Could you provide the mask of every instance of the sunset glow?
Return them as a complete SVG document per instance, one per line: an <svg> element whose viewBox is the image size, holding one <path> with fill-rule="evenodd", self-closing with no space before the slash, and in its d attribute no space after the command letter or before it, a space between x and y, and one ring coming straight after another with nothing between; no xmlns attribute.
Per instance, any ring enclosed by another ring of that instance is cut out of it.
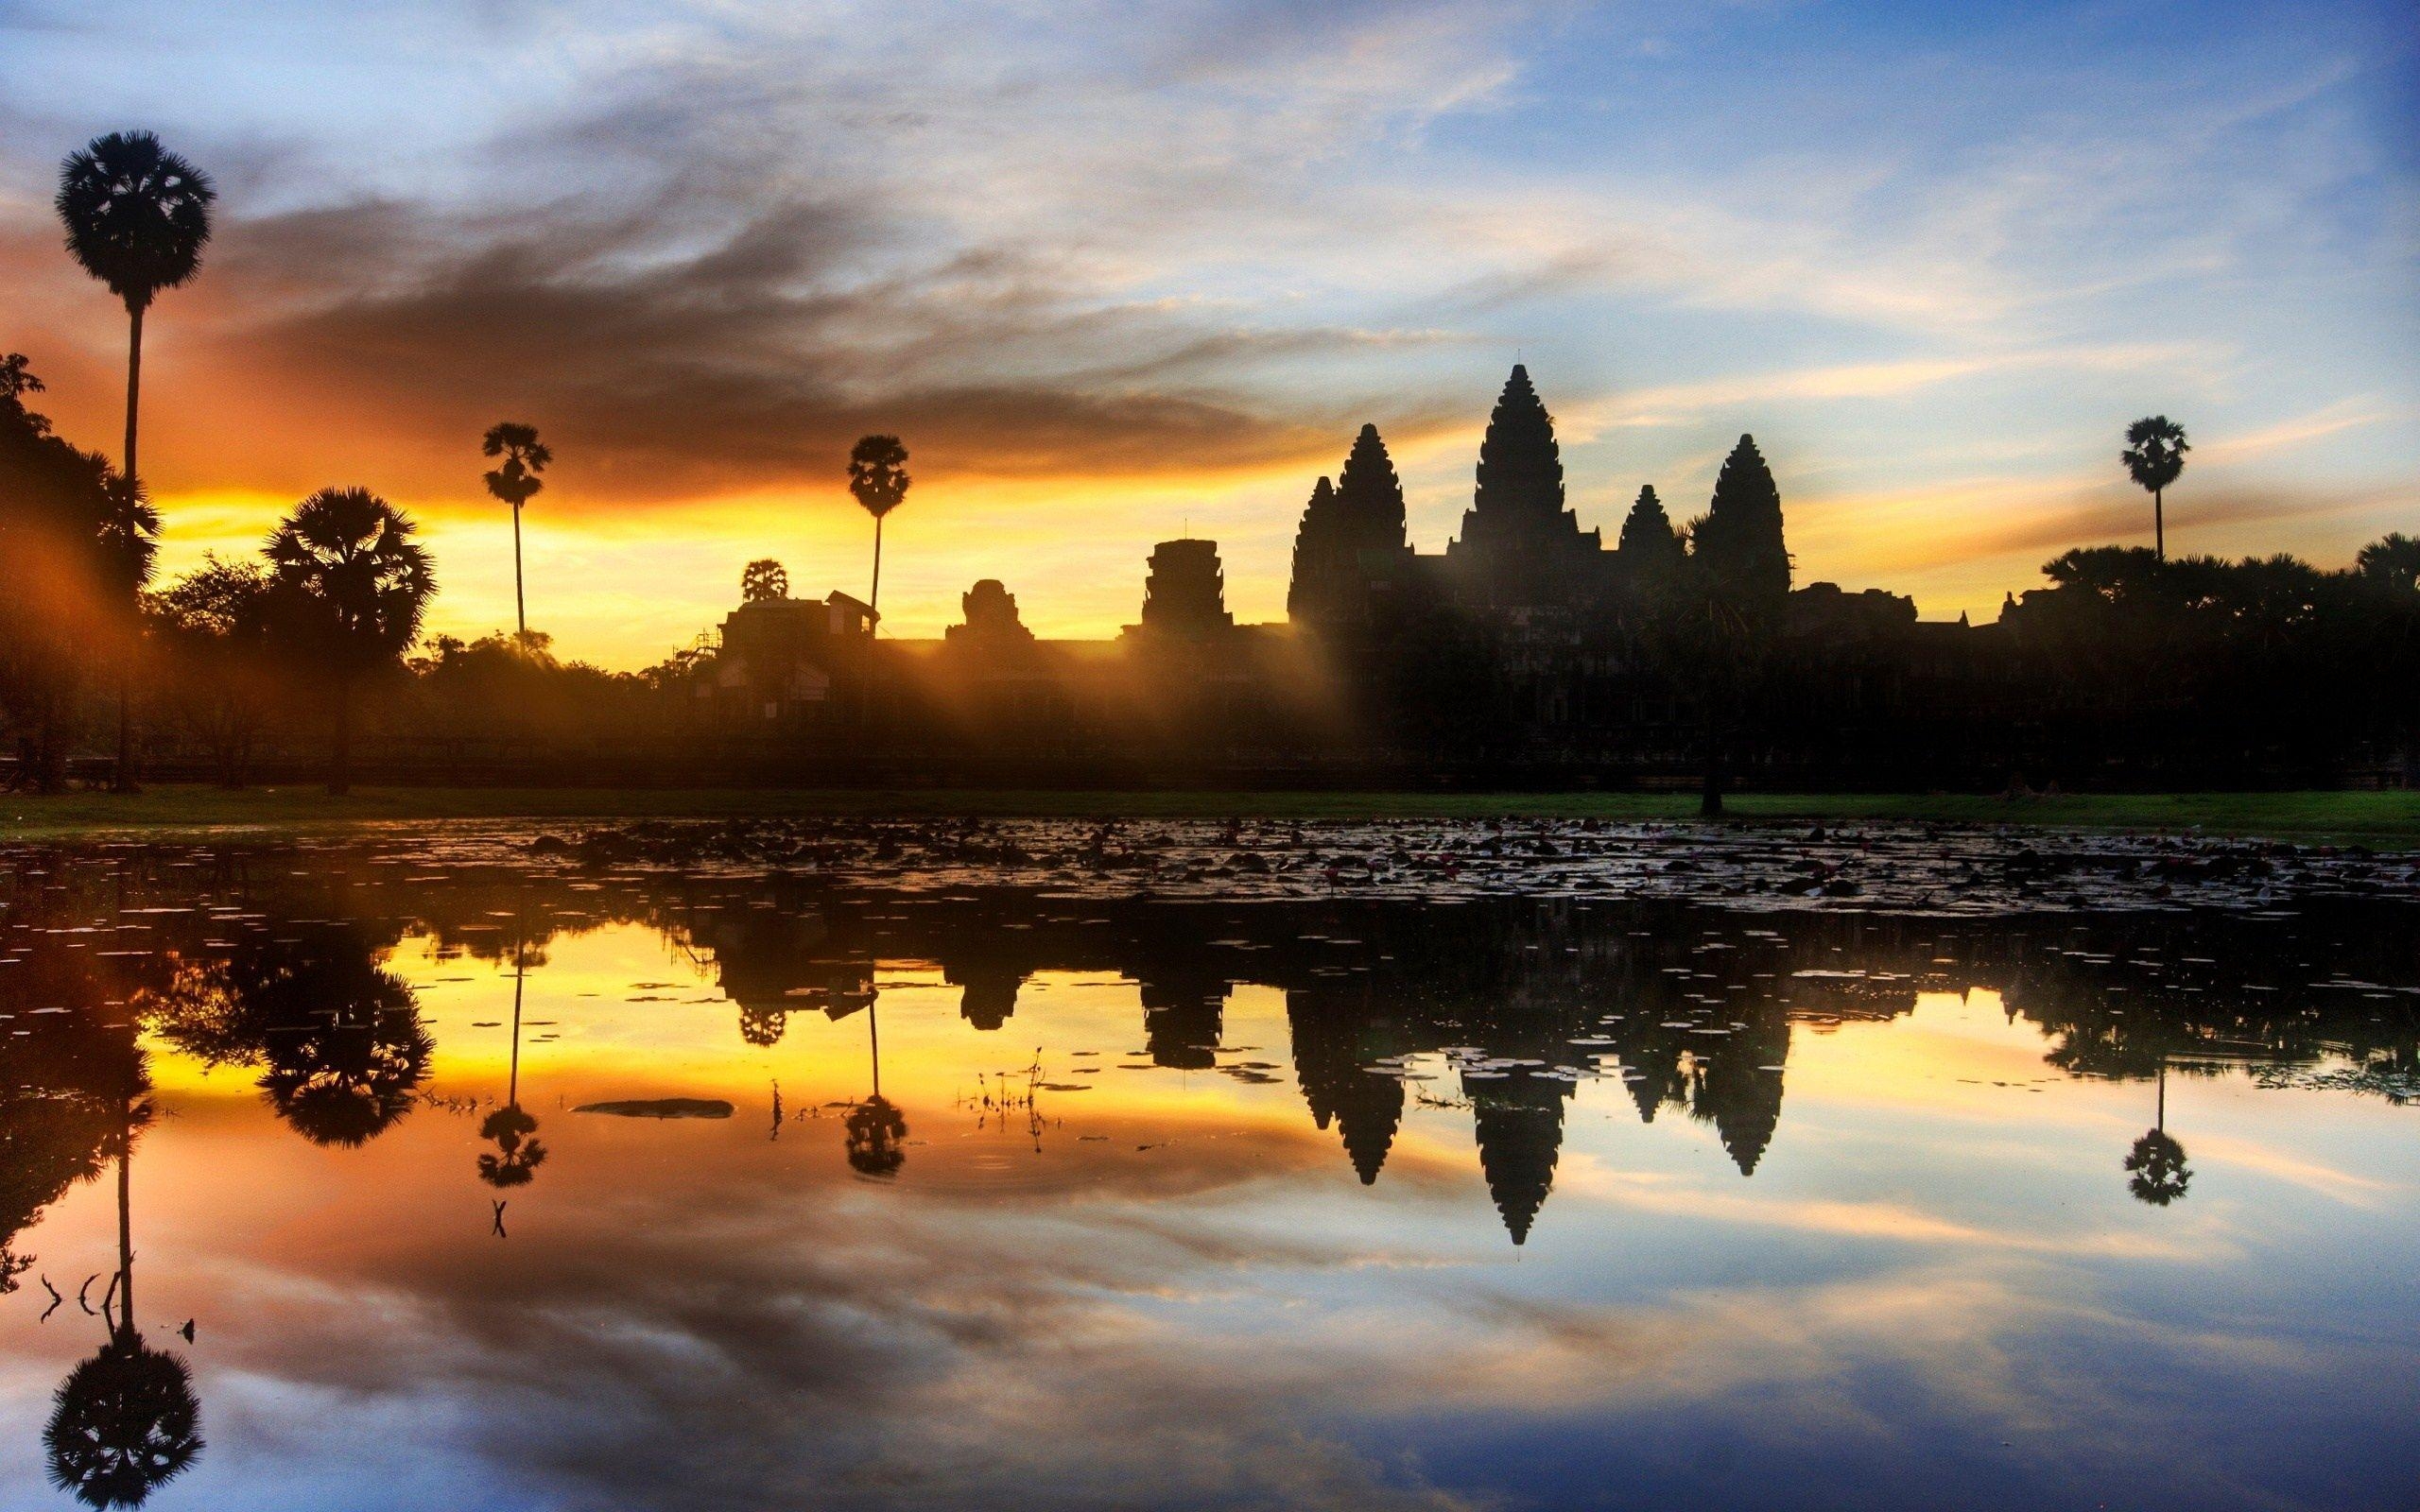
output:
<svg viewBox="0 0 2420 1512"><path fill-rule="evenodd" d="M163 297L147 334L144 468L165 517L164 568L251 548L302 493L332 483L370 486L415 513L440 566L430 629L469 635L512 624L509 518L480 489L479 432L506 417L539 424L560 455L527 520L531 618L567 654L623 668L659 661L728 610L745 560L779 557L803 592L863 591L871 529L842 488L841 458L860 432L896 431L914 452L918 490L888 527L889 632L937 635L976 577L1002 577L1044 635L1105 636L1134 618L1150 542L1189 531L1219 541L1238 619L1280 618L1291 536L1312 482L1374 421L1403 471L1414 543L1440 551L1468 503L1478 430L1516 355L1555 413L1582 525L1612 527L1642 481L1695 514L1731 441L1755 432L1788 502L1800 578L1912 593L1926 616L1986 618L2068 545L2147 537L2148 514L2115 461L2119 429L2138 412L2190 416L2197 461L2169 517L2180 547L2237 556L2290 550L2326 566L2411 518L2420 456L2414 274L2413 24L2402 7L1582 7L1484 4L997 8L581 3L251 4L197 27L189 6L28 3L0 9L0 347L34 356L61 433L106 446L121 419L123 332L109 297L61 255L49 200L62 146L140 119L212 169L222 197L207 277Z"/></svg>

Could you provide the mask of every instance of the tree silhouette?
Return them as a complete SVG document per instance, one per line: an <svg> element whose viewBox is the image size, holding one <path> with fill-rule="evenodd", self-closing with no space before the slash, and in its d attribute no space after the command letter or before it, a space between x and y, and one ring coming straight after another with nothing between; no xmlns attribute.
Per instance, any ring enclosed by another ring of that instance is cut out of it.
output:
<svg viewBox="0 0 2420 1512"><path fill-rule="evenodd" d="M29 769L18 777L46 791L63 785L64 741L74 695L87 665L124 646L133 586L150 570L152 520L138 492L121 488L121 476L98 453L85 452L52 433L47 418L26 407L24 397L43 386L14 353L0 369L0 699L21 728L29 730Z"/></svg>
<svg viewBox="0 0 2420 1512"><path fill-rule="evenodd" d="M348 792L352 707L356 685L368 673L393 664L417 635L426 602L437 590L429 556L414 540L410 519L367 490L326 489L304 499L270 538L266 548L276 583L275 623L284 643L324 679L335 709L328 790L335 795Z"/></svg>
<svg viewBox="0 0 2420 1512"><path fill-rule="evenodd" d="M853 447L848 463L849 490L858 504L872 515L876 525L872 589L869 603L878 613L883 520L904 502L912 481L905 467L909 455L897 436L870 435L861 438Z"/></svg>
<svg viewBox="0 0 2420 1512"><path fill-rule="evenodd" d="M2164 1131L2166 1059L2163 1055L2158 1070L2158 1086L2154 1126L2135 1142L2123 1166L2130 1175L2129 1191L2138 1201L2164 1208L2186 1195L2192 1175L2183 1144Z"/></svg>
<svg viewBox="0 0 2420 1512"><path fill-rule="evenodd" d="M878 1093L851 1108L844 1118L846 1160L852 1168L866 1176L888 1177L896 1173L904 1163L904 1150L900 1147L908 1130L902 1111Z"/></svg>
<svg viewBox="0 0 2420 1512"><path fill-rule="evenodd" d="M880 1082L878 1022L878 1004L870 997L867 1005L870 1057L873 1089L869 1098L852 1108L844 1117L845 1156L849 1165L863 1175L890 1177L904 1165L905 1154L901 1146L908 1130L903 1112L881 1094Z"/></svg>
<svg viewBox="0 0 2420 1512"><path fill-rule="evenodd" d="M507 1102L481 1121L480 1137L497 1145L494 1153L482 1152L475 1162L480 1180L499 1190L528 1184L548 1152L534 1136L540 1124L518 1104L518 1067L527 967L527 952L517 939L515 956L515 985Z"/></svg>
<svg viewBox="0 0 2420 1512"><path fill-rule="evenodd" d="M250 561L226 561L210 553L199 566L164 590L145 594L149 632L161 668L160 696L213 754L220 786L234 788L245 784L252 743L268 716L274 689L268 662L272 579L265 565Z"/></svg>
<svg viewBox="0 0 2420 1512"><path fill-rule="evenodd" d="M743 602L757 603L786 598L788 594L789 584L786 569L776 559L762 558L749 562L743 571L741 582Z"/></svg>
<svg viewBox="0 0 2420 1512"><path fill-rule="evenodd" d="M2163 415L2138 419L2126 430L2127 446L2119 457L2135 484L2154 495L2155 555L2165 561L2163 493L2166 487L2172 485L2181 474L2189 447L2185 430Z"/></svg>
<svg viewBox="0 0 2420 1512"><path fill-rule="evenodd" d="M307 944L273 944L221 961L178 960L164 987L140 992L132 1002L146 1023L181 1050L207 1063L259 1067L259 1087L279 1117L314 1144L354 1147L378 1136L410 1111L435 1049L408 984L378 964L370 942L348 930L330 932Z"/></svg>
<svg viewBox="0 0 2420 1512"><path fill-rule="evenodd" d="M199 1404L184 1360L147 1346L135 1315L131 1237L130 1162L135 1126L149 1114L147 1105L131 1095L123 1104L118 1151L119 1271L103 1308L111 1333L97 1353L75 1366L58 1388L43 1437L51 1481L89 1507L139 1507L157 1487L189 1469L205 1448L199 1433Z"/></svg>
<svg viewBox="0 0 2420 1512"><path fill-rule="evenodd" d="M29 359L22 352L9 352L0 356L0 404L12 404L22 407L22 395L30 392L43 392L46 387L43 381L29 369Z"/></svg>
<svg viewBox="0 0 2420 1512"><path fill-rule="evenodd" d="M210 208L216 196L208 177L182 157L165 149L153 132L137 131L99 137L63 161L55 205L67 234L67 250L80 266L120 299L130 317L130 344L124 445L120 466L130 507L139 501L138 430L142 340L146 311L160 292L182 285L195 277L211 232ZM112 786L128 792L133 784L130 676L120 664L118 764Z"/></svg>
<svg viewBox="0 0 2420 1512"><path fill-rule="evenodd" d="M46 1014L18 1014L13 1032L0 1038L0 1296L12 1292L35 1258L14 1248L18 1238L73 1187L98 1177L111 1158L123 1150L138 1119L147 1119L148 1060L133 1027L108 1001L121 989L107 959L95 960L90 950L71 949L48 929L64 922L64 908L26 916L21 906L10 910L14 925L34 924L31 948L11 956L9 989L11 1004L41 1003L68 1010Z"/></svg>
<svg viewBox="0 0 2420 1512"><path fill-rule="evenodd" d="M389 973L372 967L359 989L327 1003L267 1039L261 1085L276 1113L311 1143L326 1146L358 1147L382 1133L409 1112L435 1047L413 1007L409 988Z"/></svg>
<svg viewBox="0 0 2420 1512"><path fill-rule="evenodd" d="M2420 538L2396 532L2360 548L2356 558L2355 570L2364 579L2405 593L2420 591Z"/></svg>
<svg viewBox="0 0 2420 1512"><path fill-rule="evenodd" d="M523 505L544 487L540 475L551 462L551 450L541 441L534 426L516 422L501 422L491 427L483 437L482 449L485 456L504 458L499 467L483 474L489 493L510 506L513 527L517 633L526 640L527 634L523 581L521 518Z"/></svg>
<svg viewBox="0 0 2420 1512"><path fill-rule="evenodd" d="M2192 1174L2186 1162L2186 1152L2180 1143L2157 1129L2148 1131L2135 1143L2123 1167L2130 1173L2129 1191L2137 1200L2163 1208L2185 1195Z"/></svg>

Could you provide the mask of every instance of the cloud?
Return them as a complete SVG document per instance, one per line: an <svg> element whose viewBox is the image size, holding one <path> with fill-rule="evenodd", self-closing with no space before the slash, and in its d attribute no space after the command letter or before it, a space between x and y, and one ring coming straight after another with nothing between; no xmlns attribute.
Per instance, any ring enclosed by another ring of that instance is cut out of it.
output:
<svg viewBox="0 0 2420 1512"><path fill-rule="evenodd" d="M603 551L631 521L682 520L680 582L596 559L549 624L610 664L653 662L666 629L620 610L640 596L692 627L727 600L729 570L789 526L781 499L834 499L840 455L866 429L906 434L951 541L909 554L949 580L900 579L893 624L935 629L974 576L1013 576L1043 621L1096 634L1131 616L1133 570L1155 532L1206 520L1219 528L1239 606L1277 605L1299 500L1366 419L1398 446L1428 546L1467 498L1470 442L1512 351L1523 349L1566 427L1575 499L1696 487L1720 432L1755 431L1799 498L1938 499L1949 510L1980 470L2036 458L2041 474L1994 503L2056 521L2080 429L2163 405L2205 437L2202 459L2310 445L2314 489L2376 493L2411 469L2407 176L2359 113L2373 79L2359 24L2205 29L2143 80L2120 14L2012 26L1986 58L1870 28L1818 34L1789 7L1588 9L1483 0L1212 0L1178 6L803 8L725 0L431 0L366 11L272 0L200 32L164 0L128 0L104 34L66 5L17 8L0 77L0 286L63 432L100 442L116 434L120 323L105 296L63 265L46 201L58 150L125 118L156 124L217 172L225 222L202 280L164 301L148 329L145 453L171 521L170 571L188 563L187 500L280 499L337 480L377 487L440 527L487 518L470 440L503 415L538 422L558 447L552 545ZM1810 573L1844 577L1965 533L1915 502L1862 526L1792 515ZM509 579L450 539L442 628L481 629L510 615ZM2280 428L2354 397L2380 418L2298 437ZM973 561L984 529L1027 554ZM1041 544L1054 522L1099 540Z"/></svg>

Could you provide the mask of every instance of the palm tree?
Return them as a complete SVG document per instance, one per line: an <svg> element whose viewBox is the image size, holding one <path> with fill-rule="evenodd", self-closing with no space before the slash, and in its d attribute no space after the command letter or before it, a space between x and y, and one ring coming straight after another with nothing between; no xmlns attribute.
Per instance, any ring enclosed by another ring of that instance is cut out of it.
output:
<svg viewBox="0 0 2420 1512"><path fill-rule="evenodd" d="M2130 1175L2129 1191L2136 1199L2150 1205L2165 1207L2187 1194L2192 1174L2182 1143L2165 1132L2165 1055L2158 1069L2154 1126L2135 1142L2123 1167Z"/></svg>
<svg viewBox="0 0 2420 1512"><path fill-rule="evenodd" d="M786 569L776 559L760 558L746 564L741 582L744 602L754 603L782 599L787 596L789 584Z"/></svg>
<svg viewBox="0 0 2420 1512"><path fill-rule="evenodd" d="M55 1392L53 1412L43 1433L50 1478L56 1486L94 1508L138 1507L161 1485L188 1469L205 1448L199 1433L199 1404L186 1363L177 1355L148 1347L136 1323L132 1272L130 1163L136 1124L149 1115L148 1105L130 1095L123 1105L118 1148L119 1266L103 1309L111 1332L98 1352L76 1366Z"/></svg>
<svg viewBox="0 0 2420 1512"><path fill-rule="evenodd" d="M348 792L352 702L356 684L367 673L394 662L417 637L427 600L437 590L428 552L412 539L416 528L405 514L366 489L325 489L304 499L270 537L266 548L273 575L277 624L287 645L326 676L335 706L329 792Z"/></svg>
<svg viewBox="0 0 2420 1512"><path fill-rule="evenodd" d="M515 566L516 619L519 638L526 641L527 634L523 585L521 537L521 507L544 487L540 476L551 461L551 451L539 438L535 426L515 422L502 422L489 428L482 442L484 455L505 459L497 469L483 474L490 494L510 505L512 511Z"/></svg>
<svg viewBox="0 0 2420 1512"><path fill-rule="evenodd" d="M2173 484L2181 474L2189 447L2184 428L2163 416L2153 416L2135 421L2126 431L2127 446L2120 458L2135 484L2154 494L2155 551L2159 559L2165 561L2163 489Z"/></svg>
<svg viewBox="0 0 2420 1512"><path fill-rule="evenodd" d="M211 232L210 208L216 195L206 174L163 146L150 131L105 134L63 160L55 206L67 232L67 249L78 264L122 301L130 318L130 353L121 473L130 490L140 486L137 452L142 339L146 310L161 291L186 284L196 275ZM133 786L130 676L122 669L119 683L119 750L113 787L129 792Z"/></svg>
<svg viewBox="0 0 2420 1512"><path fill-rule="evenodd" d="M496 1151L478 1155L475 1164L480 1180L498 1190L527 1184L546 1157L545 1146L534 1137L540 1125L518 1103L518 1063L521 1040L527 962L526 943L516 929L515 986L507 1103L483 1119L479 1131L482 1139L494 1143Z"/></svg>
<svg viewBox="0 0 2420 1512"><path fill-rule="evenodd" d="M855 498L873 518L876 526L872 591L869 602L878 619L882 524L887 514L903 503L912 480L903 468L909 455L898 437L887 435L871 435L861 438L853 448L848 464L849 489Z"/></svg>
<svg viewBox="0 0 2420 1512"><path fill-rule="evenodd" d="M2363 578L2404 593L2420 590L2420 538L2396 532L2360 548L2356 558L2355 570Z"/></svg>
<svg viewBox="0 0 2420 1512"><path fill-rule="evenodd" d="M868 1100L852 1108L844 1117L845 1158L849 1166L864 1175L879 1177L894 1176L905 1161L903 1143L908 1130L903 1112L881 1093L879 1076L878 1005L870 998L868 1003L870 1053L873 1089Z"/></svg>

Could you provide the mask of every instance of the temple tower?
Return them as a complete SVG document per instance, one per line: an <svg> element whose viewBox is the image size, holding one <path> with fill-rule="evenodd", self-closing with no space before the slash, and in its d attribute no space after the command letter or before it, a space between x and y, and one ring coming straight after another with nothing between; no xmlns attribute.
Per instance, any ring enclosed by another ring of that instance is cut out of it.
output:
<svg viewBox="0 0 2420 1512"><path fill-rule="evenodd" d="M1223 602L1223 572L1215 541L1205 540L1183 539L1157 543L1150 559L1140 627L1151 633L1195 639L1234 628L1234 620Z"/></svg>

